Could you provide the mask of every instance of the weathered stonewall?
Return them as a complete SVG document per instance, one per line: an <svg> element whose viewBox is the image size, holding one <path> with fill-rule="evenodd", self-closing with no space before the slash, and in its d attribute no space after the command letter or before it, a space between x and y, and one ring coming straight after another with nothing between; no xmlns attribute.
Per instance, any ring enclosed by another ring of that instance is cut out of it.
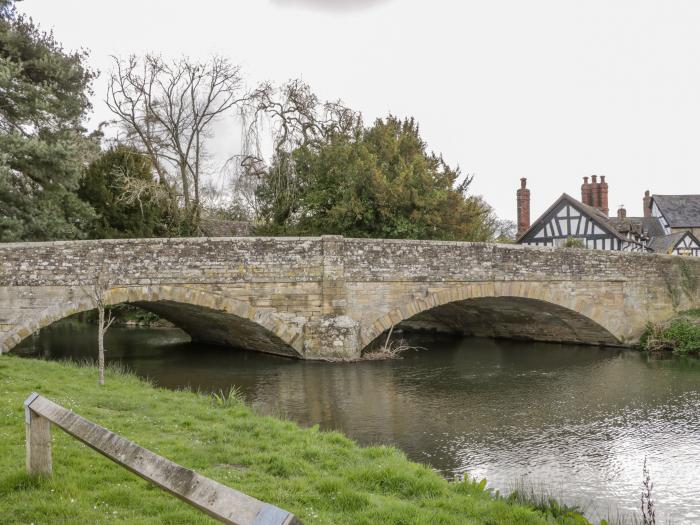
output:
<svg viewBox="0 0 700 525"><path fill-rule="evenodd" d="M356 239L328 236L319 238L215 238L119 240L0 244L0 350L7 352L36 330L69 315L93 308L87 291L99 273L109 284L105 298L108 305L131 301L172 321L198 340L308 359L356 357L391 326L499 337L598 344L629 344L638 339L646 322L666 320L677 310L699 306L700 259L655 255L473 243Z"/></svg>

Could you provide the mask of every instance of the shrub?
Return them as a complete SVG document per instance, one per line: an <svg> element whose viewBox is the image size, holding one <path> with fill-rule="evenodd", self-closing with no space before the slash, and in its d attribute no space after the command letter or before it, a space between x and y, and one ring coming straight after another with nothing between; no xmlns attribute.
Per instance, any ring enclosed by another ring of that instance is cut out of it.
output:
<svg viewBox="0 0 700 525"><path fill-rule="evenodd" d="M687 317L678 317L665 324L659 324L649 323L645 332L640 340L640 344L643 349L654 352L670 350L675 353L684 355L700 352L700 323Z"/></svg>
<svg viewBox="0 0 700 525"><path fill-rule="evenodd" d="M563 246L565 248L583 248L585 247L584 243L581 239L570 237L568 237L565 242Z"/></svg>

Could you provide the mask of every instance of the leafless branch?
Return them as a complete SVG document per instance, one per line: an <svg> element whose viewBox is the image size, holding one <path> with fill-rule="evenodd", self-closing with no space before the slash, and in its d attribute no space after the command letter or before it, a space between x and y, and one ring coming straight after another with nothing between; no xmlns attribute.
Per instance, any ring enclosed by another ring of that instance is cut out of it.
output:
<svg viewBox="0 0 700 525"><path fill-rule="evenodd" d="M361 115L344 106L340 101L322 103L306 83L297 79L278 87L266 82L258 86L240 106L242 144L241 153L230 160L229 166L236 189L250 208L258 212L255 194L258 187L265 182L279 193L278 197L294 206L296 169L292 155L293 150L302 147L318 147L334 134L350 134L361 122ZM264 130L269 130L271 142L271 162L266 162L262 147Z"/></svg>
<svg viewBox="0 0 700 525"><path fill-rule="evenodd" d="M147 54L143 57L130 56L126 59L113 58L113 68L109 79L106 103L121 127L125 140L149 156L157 176L172 200L182 199L181 203L190 219L197 223L202 202L201 190L205 172L206 146L213 123L221 116L247 100L239 67L232 64L225 58L215 56L204 63L184 57L168 63L158 55Z"/></svg>

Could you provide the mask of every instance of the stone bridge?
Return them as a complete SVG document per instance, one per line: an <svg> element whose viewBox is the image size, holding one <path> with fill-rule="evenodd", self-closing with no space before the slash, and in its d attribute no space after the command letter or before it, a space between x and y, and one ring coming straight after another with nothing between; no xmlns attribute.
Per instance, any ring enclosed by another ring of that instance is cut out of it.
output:
<svg viewBox="0 0 700 525"><path fill-rule="evenodd" d="M493 337L624 346L637 340L647 322L666 320L678 310L699 306L700 259L643 254L471 243L360 239L326 236L319 238L216 238L113 240L8 244L0 245L0 351L7 352L32 333L62 318L94 308L89 292L98 274L106 285L106 304L133 303L168 319L196 340L306 359L357 358L392 327Z"/></svg>

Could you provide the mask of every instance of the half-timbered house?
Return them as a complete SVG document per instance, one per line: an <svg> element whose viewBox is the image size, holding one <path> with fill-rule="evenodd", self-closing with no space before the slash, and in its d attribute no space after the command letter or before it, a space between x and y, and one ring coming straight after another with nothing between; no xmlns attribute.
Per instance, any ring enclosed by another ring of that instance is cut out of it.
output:
<svg viewBox="0 0 700 525"><path fill-rule="evenodd" d="M538 246L563 246L576 243L591 249L639 252L653 252L675 255L700 256L700 243L696 232L700 232L700 195L668 196L644 194L644 217L627 217L625 209L621 207L614 218L608 217L608 185L603 177L592 176L592 183L586 176L581 188L582 196L581 202L567 194L563 194L536 220L530 225L530 192L523 177L517 193L518 227L517 243Z"/></svg>
<svg viewBox="0 0 700 525"><path fill-rule="evenodd" d="M585 248L605 250L638 251L647 251L644 245L633 238L628 238L615 229L609 219L602 211L580 202L567 194L563 194L557 201L518 238L518 243L539 246L563 246L571 240L579 240Z"/></svg>

